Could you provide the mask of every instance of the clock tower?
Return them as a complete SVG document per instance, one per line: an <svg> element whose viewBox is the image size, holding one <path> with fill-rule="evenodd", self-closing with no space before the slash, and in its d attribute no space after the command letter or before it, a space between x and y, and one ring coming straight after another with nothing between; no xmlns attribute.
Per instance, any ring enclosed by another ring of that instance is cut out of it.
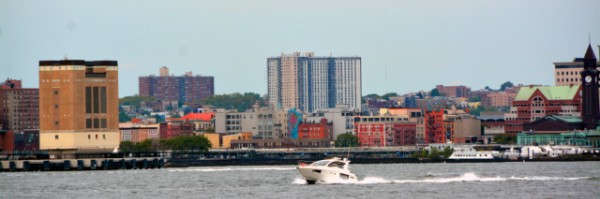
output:
<svg viewBox="0 0 600 199"><path fill-rule="evenodd" d="M598 73L596 63L597 61L593 51L591 45L589 45L586 52L583 60L584 64L584 68L581 73L582 77L582 117L584 128L589 129L596 129L598 125L598 120L600 116L599 111L599 92Z"/></svg>

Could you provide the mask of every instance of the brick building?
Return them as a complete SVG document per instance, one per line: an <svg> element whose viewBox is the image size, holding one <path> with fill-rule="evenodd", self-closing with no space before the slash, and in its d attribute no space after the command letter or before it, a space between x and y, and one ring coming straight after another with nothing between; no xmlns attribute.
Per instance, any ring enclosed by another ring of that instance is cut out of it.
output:
<svg viewBox="0 0 600 199"><path fill-rule="evenodd" d="M118 122L118 66L116 61L52 60L52 61L39 61L39 86L40 149L58 153L87 152L110 152L119 146L120 137Z"/></svg>
<svg viewBox="0 0 600 199"><path fill-rule="evenodd" d="M139 96L152 96L161 101L176 101L192 103L214 95L214 76L203 76L199 75L193 76L191 72L187 72L184 76L168 76L168 68L166 73L164 72L164 68L161 68L161 76L156 76L152 75L139 77Z"/></svg>
<svg viewBox="0 0 600 199"><path fill-rule="evenodd" d="M298 139L333 139L333 130L332 123L328 122L326 118L322 118L319 123L311 123L313 122L299 124L298 131Z"/></svg>
<svg viewBox="0 0 600 199"><path fill-rule="evenodd" d="M21 151L34 151L39 149L39 89L29 88L22 88L20 80L7 79L6 81L0 84L0 151L4 152Z"/></svg>
<svg viewBox="0 0 600 199"><path fill-rule="evenodd" d="M509 112L505 114L505 129L506 133L514 135L523 131L524 130L523 125L550 115L559 115L581 117L582 104L581 103L581 85L574 85L572 86L533 86L521 87L513 102Z"/></svg>
<svg viewBox="0 0 600 199"><path fill-rule="evenodd" d="M444 131L444 109L438 109L440 110L425 111L423 120L424 136L424 140L425 144L436 143L446 143L448 137Z"/></svg>
<svg viewBox="0 0 600 199"><path fill-rule="evenodd" d="M415 144L416 122L409 121L409 117L395 116L362 116L358 117L355 117L354 121L355 133L359 140L361 147L383 147L394 146L411 145Z"/></svg>
<svg viewBox="0 0 600 199"><path fill-rule="evenodd" d="M458 86L449 86L437 85L436 88L439 92L442 95L448 97L469 97L470 91L471 89L468 87L462 85Z"/></svg>

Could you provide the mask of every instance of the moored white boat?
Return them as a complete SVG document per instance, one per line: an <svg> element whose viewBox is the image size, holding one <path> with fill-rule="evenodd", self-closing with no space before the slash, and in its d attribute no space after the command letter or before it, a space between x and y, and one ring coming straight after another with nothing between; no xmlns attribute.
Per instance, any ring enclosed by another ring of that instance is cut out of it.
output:
<svg viewBox="0 0 600 199"><path fill-rule="evenodd" d="M452 155L447 159L453 159L457 160L464 159L462 160L479 159L493 159L498 158L499 154L499 151L478 151L476 150L472 147L454 147Z"/></svg>
<svg viewBox="0 0 600 199"><path fill-rule="evenodd" d="M340 182L354 182L358 180L355 174L351 173L349 169L349 165L350 161L345 158L342 159L335 157L334 158L317 161L310 164L300 163L297 169L307 182L309 184L314 184L317 182L333 183Z"/></svg>

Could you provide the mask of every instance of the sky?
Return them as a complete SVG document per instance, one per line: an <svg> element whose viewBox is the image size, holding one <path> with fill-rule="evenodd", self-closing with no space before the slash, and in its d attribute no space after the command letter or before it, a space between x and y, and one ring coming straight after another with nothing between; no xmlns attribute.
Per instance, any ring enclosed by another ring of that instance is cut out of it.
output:
<svg viewBox="0 0 600 199"><path fill-rule="evenodd" d="M361 56L362 62L363 94L396 92L400 94L422 90L430 90L438 84L449 85L465 85L477 90L485 87L498 88L505 81L521 84L553 85L553 62L571 61L574 57L583 57L590 40L597 57L600 43L600 0L538 0L534 1L516 0L441 0L397 1L315 0L290 1L282 0L176 1L42 1L23 0L14 1L0 0L0 81L7 79L21 79L26 88L37 88L39 60L81 59L86 60L117 60L119 65L119 97L138 94L138 76L158 75L160 66L169 66L171 74L180 75L191 70L195 74L215 76L215 94L254 92L261 94L267 93L266 58L294 52L314 52L318 56Z"/></svg>

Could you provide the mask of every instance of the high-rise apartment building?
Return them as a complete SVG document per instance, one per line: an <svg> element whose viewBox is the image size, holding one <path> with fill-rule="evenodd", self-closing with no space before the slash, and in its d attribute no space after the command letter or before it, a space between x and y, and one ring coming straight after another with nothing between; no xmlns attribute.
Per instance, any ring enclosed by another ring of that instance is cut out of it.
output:
<svg viewBox="0 0 600 199"><path fill-rule="evenodd" d="M97 151L110 152L119 146L118 105L118 72L117 61L57 60L59 61L39 61L39 86L40 149L56 152Z"/></svg>
<svg viewBox="0 0 600 199"><path fill-rule="evenodd" d="M315 57L313 53L306 53L303 55L298 52L289 55L283 54L279 57L267 58L268 88L269 101L272 105L283 108L296 108L303 111L308 112L330 108L334 108L337 105L349 105L352 109L360 110L361 106L362 85L361 82L361 57Z"/></svg>
<svg viewBox="0 0 600 199"><path fill-rule="evenodd" d="M21 81L17 80L10 80L10 79L0 84L0 123L2 128L10 130L19 131L19 132L26 129L39 129L39 115L38 108L39 104L38 95L38 89L34 88L21 88Z"/></svg>
<svg viewBox="0 0 600 199"><path fill-rule="evenodd" d="M159 100L168 101L178 101L192 103L214 95L214 77L210 76L203 76L199 75L193 76L191 72L186 72L186 74L182 76L168 76L168 67L162 67L160 70L160 76L156 76L152 75L139 77L139 96L152 96Z"/></svg>
<svg viewBox="0 0 600 199"><path fill-rule="evenodd" d="M38 88L21 88L21 81L19 80L7 79L6 81L0 84L0 151L4 152L19 151L34 151L39 149L39 115L38 106L39 108L38 92Z"/></svg>

